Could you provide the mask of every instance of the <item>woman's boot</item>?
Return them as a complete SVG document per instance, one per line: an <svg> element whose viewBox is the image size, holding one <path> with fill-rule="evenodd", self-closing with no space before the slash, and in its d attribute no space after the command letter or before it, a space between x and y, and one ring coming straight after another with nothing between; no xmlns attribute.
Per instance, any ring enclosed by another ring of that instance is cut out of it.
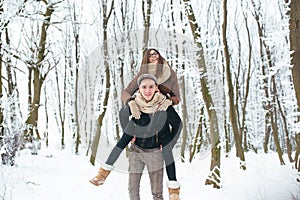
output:
<svg viewBox="0 0 300 200"><path fill-rule="evenodd" d="M180 190L180 184L176 181L168 181L167 186L168 186L169 196L169 200L180 200L179 194Z"/></svg>
<svg viewBox="0 0 300 200"><path fill-rule="evenodd" d="M114 167L109 165L105 165L101 167L100 168L97 175L92 179L91 178L90 183L94 184L96 186L102 185L105 181L107 177L113 168Z"/></svg>

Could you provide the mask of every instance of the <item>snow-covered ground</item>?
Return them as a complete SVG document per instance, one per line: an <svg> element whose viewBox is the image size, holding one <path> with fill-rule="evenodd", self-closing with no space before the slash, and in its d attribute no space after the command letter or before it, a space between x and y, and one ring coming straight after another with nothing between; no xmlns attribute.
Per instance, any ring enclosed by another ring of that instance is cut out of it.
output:
<svg viewBox="0 0 300 200"><path fill-rule="evenodd" d="M0 200L70 200L100 199L103 200L125 200L129 199L127 188L128 174L116 170L111 173L104 185L97 187L89 183L89 179L96 175L99 164L92 166L89 162L89 158L84 155L75 155L68 150L60 150L47 149L40 151L38 155L33 155L28 151L22 151L17 158L15 166L11 167L1 165L0 172ZM222 185L222 189L214 189L210 186L204 184L209 171L210 161L210 155L194 159L192 163L186 163L176 162L177 168L177 176L178 180L181 184L181 200L190 200L206 199L215 200L236 200L300 200L300 183L295 180L300 177L286 158L286 165L281 166L276 153L262 154L247 153L246 158L247 170L244 171L239 168L239 160L233 155L227 158L222 158L221 175ZM148 176L145 172L142 179L141 192L141 200L152 200ZM164 188L164 199L168 200L168 195L166 185Z"/></svg>

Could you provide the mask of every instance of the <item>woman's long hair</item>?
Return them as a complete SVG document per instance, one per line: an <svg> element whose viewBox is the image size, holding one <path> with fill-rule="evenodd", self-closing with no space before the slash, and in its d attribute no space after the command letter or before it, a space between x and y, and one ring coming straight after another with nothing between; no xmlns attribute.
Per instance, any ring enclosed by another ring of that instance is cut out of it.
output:
<svg viewBox="0 0 300 200"><path fill-rule="evenodd" d="M148 73L147 70L147 64L151 63L149 61L151 54L150 56L150 51L154 51L158 53L159 57L158 64L156 72L156 77L158 77L162 74L163 70L163 65L165 61L165 60L161 55L157 49L151 48L150 49L146 49L145 51L141 65L140 72L141 70L142 74L144 73Z"/></svg>

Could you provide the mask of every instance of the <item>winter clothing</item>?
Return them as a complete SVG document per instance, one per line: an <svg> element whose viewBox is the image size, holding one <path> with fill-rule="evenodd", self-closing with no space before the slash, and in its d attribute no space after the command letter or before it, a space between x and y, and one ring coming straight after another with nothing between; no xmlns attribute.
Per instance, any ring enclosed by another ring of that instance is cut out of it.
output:
<svg viewBox="0 0 300 200"><path fill-rule="evenodd" d="M150 178L151 190L153 197L153 199L158 200L163 200L163 182L162 184L163 176L163 160L159 148L149 149L143 149L134 144L132 144L130 148L129 163L129 188L130 200L140 200L139 188L141 177L146 164L148 172Z"/></svg>
<svg viewBox="0 0 300 200"><path fill-rule="evenodd" d="M124 132L121 138L113 149L106 162L109 165L113 165L119 156L122 151L130 142L135 135L135 140L134 144L143 149L147 149L160 148L160 144L163 147L162 152L164 155L164 151L171 148L175 145L180 133L182 127L182 123L180 118L173 106L169 106L167 110L166 109L167 118L160 131L156 133L155 129L153 134L147 133L147 138L142 132L138 132L134 135ZM170 155L165 155L168 160L166 163L170 163ZM173 128L170 130L169 124ZM150 116L150 114L144 114ZM167 151L171 153L173 152ZM159 111L162 112L164 111Z"/></svg>
<svg viewBox="0 0 300 200"><path fill-rule="evenodd" d="M148 130L152 131L156 130L160 131L161 129L159 124L164 123L166 119L165 115L159 111L166 111L168 107L172 104L170 100L165 98L165 96L158 92L157 92L152 99L152 100L146 103L143 97L139 94L137 94L136 98L128 103L130 104L128 105L134 105L134 110L137 106L137 109L142 111L142 112L138 118L134 117L132 118L132 122L129 123L129 120L130 110L128 106L123 106L119 113L120 122L121 126L124 131L125 132L134 135L136 131L137 132L142 132L145 134L150 132ZM152 115L145 114L146 113L156 113ZM150 116L154 118L150 121Z"/></svg>
<svg viewBox="0 0 300 200"><path fill-rule="evenodd" d="M99 170L97 175L94 178L90 180L90 183L94 184L96 186L102 185L105 181L107 177L113 168L113 166L107 165L103 165Z"/></svg>
<svg viewBox="0 0 300 200"><path fill-rule="evenodd" d="M157 79L154 75L150 74L143 74L137 79L137 83L138 87L140 86L141 82L145 79L150 79L154 81L157 86Z"/></svg>
<svg viewBox="0 0 300 200"><path fill-rule="evenodd" d="M180 184L176 181L168 181L167 186L168 186L169 196L169 200L180 200L179 196L180 188Z"/></svg>
<svg viewBox="0 0 300 200"><path fill-rule="evenodd" d="M166 111L169 106L173 104L172 103L171 100L165 98L167 97L159 92L156 92L151 100L151 101L146 102L140 93L137 93L137 94L135 98L136 105L138 106L139 110L145 113L154 113L157 111Z"/></svg>
<svg viewBox="0 0 300 200"><path fill-rule="evenodd" d="M182 123L180 118L173 106L169 106L166 111L159 111L152 114L146 114L142 112L141 118L139 120L132 118L127 126L134 124L137 131L133 130L124 132L121 138L111 152L106 162L106 165L112 166L116 161L123 150L132 140L135 137L134 143L131 143L129 159L129 194L131 200L140 200L139 187L143 170L146 164L150 177L152 195L155 200L162 200L163 182L162 184L163 176L163 162L165 162L167 173L169 180L176 180L175 166L172 149L178 138L182 127ZM140 127L138 124L145 125ZM162 144L162 152L160 149ZM148 122L150 118L152 120ZM157 127L160 130L156 130ZM170 126L172 127L170 131ZM131 133L134 132L134 135Z"/></svg>
<svg viewBox="0 0 300 200"><path fill-rule="evenodd" d="M132 100L128 102L128 104L130 108L131 113L134 118L139 119L141 114L140 110L139 109L139 108L134 100Z"/></svg>
<svg viewBox="0 0 300 200"><path fill-rule="evenodd" d="M169 106L172 105L172 101L171 100L166 98L166 96L159 92L156 92L153 97L150 101L146 102L142 95L139 93L136 94L135 99L128 102L129 107L133 117L136 119L139 119L141 114L140 110L141 111L145 113L154 113L157 111L166 111Z"/></svg>
<svg viewBox="0 0 300 200"><path fill-rule="evenodd" d="M130 110L129 106L125 105L124 105L119 112L119 119L121 127L124 130L125 129L129 121L130 111Z"/></svg>
<svg viewBox="0 0 300 200"><path fill-rule="evenodd" d="M131 140L135 137L134 144L140 148L146 150L158 148L162 145L162 152L163 158L165 162L168 179L176 181L176 177L175 164L172 149L176 143L180 133L182 127L182 123L180 118L173 106L169 106L166 112L167 116L166 115L166 120L154 120L159 122L164 121L166 122L162 126L159 132L153 128L149 129L137 126L135 130L130 131L131 133L124 132L121 138L113 149L106 162L109 165L113 165L118 158L124 148L129 144ZM165 111L160 111L153 114L157 115ZM129 127L133 122L133 120L132 119L128 125ZM164 117L163 115L155 119L161 119ZM156 125L152 127L158 127L161 125ZM152 115L151 123L152 123L153 116ZM143 132L139 131L141 130L146 130ZM143 113L143 115L149 115L144 113ZM143 120L143 117L140 119L138 120ZM169 125L171 125L171 131Z"/></svg>
<svg viewBox="0 0 300 200"><path fill-rule="evenodd" d="M132 118L132 119L125 128L124 131L125 133L129 133L129 135L141 138L146 138L151 137L155 135L158 137L158 133L162 130L165 125L165 124L167 117L167 112L163 111L159 111L153 114L148 114L142 113L140 119L138 119Z"/></svg>
<svg viewBox="0 0 300 200"><path fill-rule="evenodd" d="M173 105L177 105L179 103L180 99L180 95L177 76L175 72L169 65L166 61L165 61L163 65L161 65L147 64L147 71L143 72L145 71L140 70L134 78L124 90L121 97L124 104L125 104L130 100L132 96L138 89L138 83L137 81L139 77L143 74L148 73L153 75L157 77L157 82L160 92L166 95L168 94L171 98ZM163 68L162 73L157 75L156 72L158 67L162 67Z"/></svg>

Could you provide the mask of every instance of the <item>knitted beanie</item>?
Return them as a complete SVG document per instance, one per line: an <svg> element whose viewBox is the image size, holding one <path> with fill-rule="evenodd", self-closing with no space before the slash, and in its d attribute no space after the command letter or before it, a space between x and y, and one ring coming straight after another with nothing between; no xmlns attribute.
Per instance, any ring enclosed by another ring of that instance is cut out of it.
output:
<svg viewBox="0 0 300 200"><path fill-rule="evenodd" d="M141 83L144 79L150 79L154 81L157 86L157 79L154 75L150 74L142 74L142 76L141 74L137 80L137 83L139 87Z"/></svg>

